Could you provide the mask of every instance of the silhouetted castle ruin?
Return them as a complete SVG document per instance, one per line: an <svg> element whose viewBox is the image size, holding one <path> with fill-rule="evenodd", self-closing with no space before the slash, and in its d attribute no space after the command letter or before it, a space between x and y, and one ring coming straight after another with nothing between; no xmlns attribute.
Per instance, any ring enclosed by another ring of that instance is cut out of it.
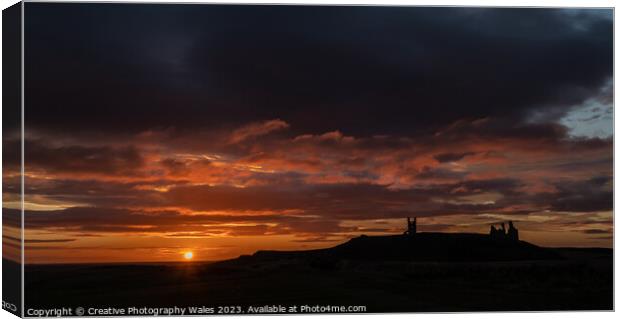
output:
<svg viewBox="0 0 620 319"><path fill-rule="evenodd" d="M307 258L306 260L321 269L336 270L339 264L338 260L380 261L453 262L483 262L529 260L555 260L563 257L554 250L540 247L519 239L518 232L512 222L503 223L497 222L491 225L491 233L447 232L417 232L417 217L407 217L407 227L401 233L375 236L369 236L362 234L336 246L302 251L259 251L254 254L243 259L255 259L261 261L278 260L282 258Z"/></svg>
<svg viewBox="0 0 620 319"><path fill-rule="evenodd" d="M494 240L500 240L517 241L519 240L518 229L513 225L512 220L508 222L509 227L507 231L505 227L505 223L501 223L501 228L496 228L494 224L490 226L490 230L489 237Z"/></svg>
<svg viewBox="0 0 620 319"><path fill-rule="evenodd" d="M403 234L411 237L415 236L415 235L417 231L417 219L418 218L414 217L412 222L410 217L407 217L407 226L408 224L407 230Z"/></svg>
<svg viewBox="0 0 620 319"><path fill-rule="evenodd" d="M496 227L496 225L491 225L490 230L489 237L493 240L519 241L518 229L514 225L512 221L508 221L508 228L506 231L505 223L500 223L501 227ZM407 230L403 234L409 237L414 237L417 232L417 217L410 218L412 217L407 217Z"/></svg>

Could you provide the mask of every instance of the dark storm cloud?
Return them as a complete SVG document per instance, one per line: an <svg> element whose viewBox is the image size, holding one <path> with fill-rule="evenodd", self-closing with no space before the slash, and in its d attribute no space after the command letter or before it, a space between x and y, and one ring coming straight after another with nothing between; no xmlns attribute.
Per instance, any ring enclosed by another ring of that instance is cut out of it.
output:
<svg viewBox="0 0 620 319"><path fill-rule="evenodd" d="M473 152L464 152L462 153L443 153L435 155L434 158L440 163L453 162L458 161L462 159L467 156L476 154Z"/></svg>
<svg viewBox="0 0 620 319"><path fill-rule="evenodd" d="M566 127L555 123L515 123L513 119L504 118L492 120L488 118L471 120L463 119L453 123L442 130L437 134L443 138L439 141L463 141L472 138L476 138L491 139L495 138L500 139L508 139L548 141L552 144L557 144L559 140L565 138L568 130Z"/></svg>
<svg viewBox="0 0 620 319"><path fill-rule="evenodd" d="M523 185L520 181L509 179L493 179L489 180L467 181L455 183L447 183L409 189L391 189L386 186L367 184L332 184L318 185L300 184L256 186L242 188L227 186L190 185L174 187L162 195L164 202L197 211L275 211L298 210L311 215L331 219L367 219L403 217L412 214L420 216L486 212L492 209L500 209L505 206L487 204L474 206L470 203L448 204L446 202L462 196L494 192L509 196L517 195L517 188Z"/></svg>
<svg viewBox="0 0 620 319"><path fill-rule="evenodd" d="M551 203L552 209L556 211L581 212L608 211L613 209L613 189L611 183L613 182L611 176L602 176L583 181L575 181L555 183L555 187L558 189L558 193L554 194Z"/></svg>
<svg viewBox="0 0 620 319"><path fill-rule="evenodd" d="M25 149L25 157L30 168L35 167L42 167L46 170L52 172L73 172L77 173L86 172L90 172L114 175L118 174L129 175L133 174L135 169L139 168L143 164L143 160L138 150L134 147L95 147L73 146L50 147L36 142L27 141Z"/></svg>
<svg viewBox="0 0 620 319"><path fill-rule="evenodd" d="M613 181L611 176L599 176L581 180L560 180L547 183L556 189L552 192L543 192L531 194L523 192L504 192L506 196L496 202L498 207L509 207L513 205L528 204L532 204L541 209L545 209L557 212L604 212L613 210L613 190L612 183Z"/></svg>
<svg viewBox="0 0 620 319"><path fill-rule="evenodd" d="M174 211L164 211L146 212L138 210L111 208L87 207L74 207L61 210L47 211L26 211L25 219L26 227L30 229L51 228L59 227L68 229L81 230L124 231L134 226L143 225L159 227L166 227L172 229L180 224L194 225L235 221L257 222L271 220L276 220L280 218L276 215L196 215L190 216ZM9 214L18 211L10 209L5 209ZM158 231L156 228L150 231Z"/></svg>
<svg viewBox="0 0 620 319"><path fill-rule="evenodd" d="M612 234L613 232L612 230L608 229L604 230L600 229L589 229L581 231L586 234Z"/></svg>
<svg viewBox="0 0 620 319"><path fill-rule="evenodd" d="M519 123L532 113L543 119L558 118L570 107L596 94L612 75L612 29L611 10L435 8L268 6L58 4L28 3L26 25L26 85L29 98L26 119L31 128L125 132L172 126L185 129L232 125L279 118L291 125L290 133L320 133L337 129L352 135L388 134L426 132L463 118L500 117Z"/></svg>
<svg viewBox="0 0 620 319"><path fill-rule="evenodd" d="M419 173L415 174L415 178L423 180L426 179L437 179L441 180L446 179L450 180L451 179L462 179L467 176L470 172L459 172L448 170L449 169L424 167Z"/></svg>
<svg viewBox="0 0 620 319"><path fill-rule="evenodd" d="M122 207L149 207L162 210L166 207L181 207L197 211L228 211L232 212L255 211L275 211L298 210L328 218L346 217L363 219L382 218L389 216L401 217L413 213L427 215L438 215L472 211L471 203L448 205L434 202L433 198L448 201L464 196L494 192L502 194L508 198L501 205L492 206L498 209L518 203L517 189L523 185L520 181L509 179L497 179L438 184L410 189L390 189L386 186L367 184L332 184L319 185L283 183L265 186L252 186L241 188L229 186L185 185L178 183L167 192L158 192L150 189L159 186L166 185L166 181L126 183L86 180L82 181L68 180L39 181L31 179L26 190L31 197L40 196L49 199L65 201L98 208L102 211ZM491 206L483 205L477 208L487 211Z"/></svg>
<svg viewBox="0 0 620 319"><path fill-rule="evenodd" d="M77 232L85 231L89 232L114 233L128 232L157 233L165 232L182 236L184 232L200 232L204 236L226 233L230 235L287 234L294 232L298 234L309 233L321 234L322 233L351 231L357 228L339 226L339 220L310 218L297 216L287 216L279 214L263 215L248 215L244 214L232 215L185 215L175 211L157 211L146 212L138 210L86 207L75 207L62 210L48 211L25 211L25 227L29 229L50 229ZM14 214L20 214L17 210L7 209L5 213ZM251 224L225 225L232 222ZM277 226L271 225L276 222Z"/></svg>
<svg viewBox="0 0 620 319"><path fill-rule="evenodd" d="M146 207L148 206L157 207L168 203L162 199L160 192L153 190L153 188L175 185L182 185L187 182L181 181L155 180L140 182L123 182L96 180L91 179L83 180L61 179L45 179L27 178L25 185L25 193L29 195L29 200L34 200L37 198L43 198L56 201L63 201L80 205L100 207ZM19 194L19 188L11 193Z"/></svg>
<svg viewBox="0 0 620 319"><path fill-rule="evenodd" d="M459 214L476 215L486 213L528 214L546 209L556 211L579 212L607 211L612 209L609 177L597 177L587 180L553 184L558 188L556 192L549 193L527 194L519 191L524 185L521 181L512 179L491 179L439 184L411 189L390 189L384 186L365 184L252 186L243 188L223 186L200 186L190 185L173 187L168 192L155 196L153 191L146 191L113 183L100 182L100 191L95 192L85 183L79 187L59 191L64 199L75 199L88 206L49 211L27 211L25 221L27 229L61 229L72 232L107 233L130 232L175 233L200 232L205 236L226 233L230 235L269 234L329 234L359 231L372 231L364 228L344 226L341 220L364 220L398 218L412 215L419 216L441 216ZM19 210L3 209L6 225L19 227ZM492 202L473 199L473 195L485 196L492 193L503 195L500 199ZM165 207L175 207L210 212L210 214L187 214ZM150 207L150 211L143 211L140 207ZM129 205L136 208L121 208ZM50 198L59 198L52 194ZM226 226L231 223L237 226Z"/></svg>
<svg viewBox="0 0 620 319"><path fill-rule="evenodd" d="M77 145L63 146L56 146L50 145L49 141L30 140L26 140L24 147L24 160L28 170L32 170L41 169L50 173L93 173L113 175L130 175L135 174L135 170L141 167L144 163L142 156L136 147L130 146L121 147L103 146L94 147ZM10 153L5 158L4 164L10 167L18 167L20 164L20 154ZM19 140L4 141L4 146L11 147L15 144L19 145L22 142Z"/></svg>

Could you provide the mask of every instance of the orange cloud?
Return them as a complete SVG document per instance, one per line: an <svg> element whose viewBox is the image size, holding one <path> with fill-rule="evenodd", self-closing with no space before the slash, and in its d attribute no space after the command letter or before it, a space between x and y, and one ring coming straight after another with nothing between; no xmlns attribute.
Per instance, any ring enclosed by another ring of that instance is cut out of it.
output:
<svg viewBox="0 0 620 319"><path fill-rule="evenodd" d="M253 137L256 137L268 134L272 132L284 129L289 127L289 124L279 119L272 120L256 123L250 124L233 131L229 138L229 143L234 144L239 143Z"/></svg>

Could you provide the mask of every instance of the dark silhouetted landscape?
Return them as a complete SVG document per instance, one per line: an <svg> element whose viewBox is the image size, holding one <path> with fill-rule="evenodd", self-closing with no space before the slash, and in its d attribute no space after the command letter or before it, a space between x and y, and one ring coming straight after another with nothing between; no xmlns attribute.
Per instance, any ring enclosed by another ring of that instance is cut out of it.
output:
<svg viewBox="0 0 620 319"><path fill-rule="evenodd" d="M612 250L596 248L543 248L521 241L496 241L484 234L434 233L419 233L414 237L405 235L383 236L360 236L333 248L303 251L262 251L230 260L209 263L191 262L184 263L56 265L31 265L26 268L27 306L39 308L58 306L154 306L158 307L173 306L263 305L267 304L288 305L366 305L369 312L497 311L538 310L612 310Z"/></svg>

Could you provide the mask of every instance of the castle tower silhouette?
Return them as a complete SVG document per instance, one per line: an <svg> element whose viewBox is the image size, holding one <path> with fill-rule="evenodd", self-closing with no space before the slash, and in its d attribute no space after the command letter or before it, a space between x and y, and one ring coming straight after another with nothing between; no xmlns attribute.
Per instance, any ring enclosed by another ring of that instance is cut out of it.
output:
<svg viewBox="0 0 620 319"><path fill-rule="evenodd" d="M490 230L489 237L494 240L502 240L515 241L519 241L518 229L514 225L512 221L509 221L508 224L509 227L506 231L505 223L501 223L501 228L496 228L495 225L491 225Z"/></svg>
<svg viewBox="0 0 620 319"><path fill-rule="evenodd" d="M415 236L416 232L417 232L417 219L418 218L414 217L412 222L410 217L407 217L407 230L403 233L406 235L411 237Z"/></svg>

